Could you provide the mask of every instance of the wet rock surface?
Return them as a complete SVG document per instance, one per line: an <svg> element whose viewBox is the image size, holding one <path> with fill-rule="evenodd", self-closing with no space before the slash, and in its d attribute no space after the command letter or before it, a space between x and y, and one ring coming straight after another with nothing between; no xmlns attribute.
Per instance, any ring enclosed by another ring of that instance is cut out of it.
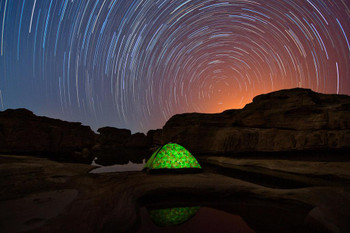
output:
<svg viewBox="0 0 350 233"><path fill-rule="evenodd" d="M332 232L347 232L349 225L346 216L350 209L349 202L349 186L347 182L347 174L338 169L337 176L332 176L333 181L317 175L323 182L314 183L313 178L303 172L303 165L299 164L301 172L295 169L295 163L289 164L294 174L304 178L305 186L301 188L273 188L261 185L259 180L246 181L217 173L204 165L204 173L177 175L165 174L151 175L141 172L95 174L87 173L94 167L89 165L60 163L41 158L37 158L25 156L13 156L0 155L0 207L6 207L0 209L0 223L1 229L10 229L8 232L16 232L11 229L23 229L27 232L135 232L140 227L139 210L144 206L154 205L165 203L196 203L206 206L213 206L224 211L237 214L256 232L321 232L325 230ZM42 216L43 210L54 209L44 219ZM340 166L329 163L328 173ZM305 162L311 167L317 166L311 162ZM284 166L288 167L288 161L283 161ZM22 202L30 203L23 207ZM295 178L286 176L286 180ZM246 165L252 162L246 160ZM226 164L235 164L227 161ZM290 171L284 172L287 176ZM242 169L246 166L241 164ZM264 168L268 169L265 163ZM15 208L20 206L24 208Z"/></svg>

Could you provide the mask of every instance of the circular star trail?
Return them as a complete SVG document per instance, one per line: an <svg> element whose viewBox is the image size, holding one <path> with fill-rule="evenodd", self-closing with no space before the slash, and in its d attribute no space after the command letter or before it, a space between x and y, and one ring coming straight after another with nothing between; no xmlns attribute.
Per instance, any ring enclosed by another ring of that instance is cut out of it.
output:
<svg viewBox="0 0 350 233"><path fill-rule="evenodd" d="M186 112L220 112L226 109L243 107L256 95L276 90L297 87L310 88L317 92L344 94L350 94L350 5L348 0L178 0L0 0L0 109L24 107L33 110L35 114L82 122L96 128L108 125L145 132L152 128L159 128L174 114Z"/></svg>

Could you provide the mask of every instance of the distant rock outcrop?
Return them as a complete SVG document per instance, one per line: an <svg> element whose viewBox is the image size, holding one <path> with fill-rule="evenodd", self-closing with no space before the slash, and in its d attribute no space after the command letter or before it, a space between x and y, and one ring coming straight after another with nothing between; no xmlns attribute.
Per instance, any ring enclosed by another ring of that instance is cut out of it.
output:
<svg viewBox="0 0 350 233"><path fill-rule="evenodd" d="M84 126L79 123L72 123L60 120L37 116L30 111L25 109L17 109L15 110L9 109L0 113L0 153L7 154L22 154L39 155L53 159L76 162L91 163L93 158L88 148L91 148L95 143L96 139L96 135L88 126Z"/></svg>
<svg viewBox="0 0 350 233"><path fill-rule="evenodd" d="M197 154L226 154L250 152L272 152L341 149L350 150L350 96L322 94L306 89L297 88L295 89L283 90L261 95L254 98L252 103L239 110L230 110L217 114L207 114L191 113L175 115L167 122L162 131L162 142L177 142Z"/></svg>
<svg viewBox="0 0 350 233"><path fill-rule="evenodd" d="M131 134L131 131L126 129L121 129L110 127L99 128L98 131L99 133L97 143L93 148L93 154L97 159L96 163L103 165L120 164L126 164L130 161L134 163L141 163L144 158L146 158L149 153L149 148L151 144L150 138L146 136L142 133Z"/></svg>
<svg viewBox="0 0 350 233"><path fill-rule="evenodd" d="M83 126L79 123L71 123L59 120L36 116L26 109L8 110L0 113L0 153L43 155L50 158L89 163L97 156L97 163L103 165L134 163L140 163L152 153L158 146L170 142L178 143L188 149L196 155L266 153L275 152L290 153L299 152L337 150L348 152L350 148L350 96L322 94L306 89L297 88L260 95L254 98L253 102L238 110L229 110L215 114L190 113L175 115L166 123L163 129L151 130L145 135L141 133L131 134L131 130L108 127L100 128L98 136L87 126Z"/></svg>

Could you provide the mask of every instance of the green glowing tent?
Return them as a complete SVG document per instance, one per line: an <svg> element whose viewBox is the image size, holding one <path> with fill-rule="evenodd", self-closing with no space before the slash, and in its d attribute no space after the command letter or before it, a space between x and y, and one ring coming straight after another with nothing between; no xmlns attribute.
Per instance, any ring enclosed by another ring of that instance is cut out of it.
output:
<svg viewBox="0 0 350 233"><path fill-rule="evenodd" d="M192 218L197 213L200 208L199 206L194 206L196 207L181 207L162 209L157 209L151 210L150 209L149 214L153 222L157 225L163 227L173 226L182 224Z"/></svg>
<svg viewBox="0 0 350 233"><path fill-rule="evenodd" d="M192 172L201 172L202 168L196 159L190 152L180 145L173 143L169 143L164 145L156 150L152 155L145 165L145 170L146 170L152 173L159 172L185 172L183 173Z"/></svg>

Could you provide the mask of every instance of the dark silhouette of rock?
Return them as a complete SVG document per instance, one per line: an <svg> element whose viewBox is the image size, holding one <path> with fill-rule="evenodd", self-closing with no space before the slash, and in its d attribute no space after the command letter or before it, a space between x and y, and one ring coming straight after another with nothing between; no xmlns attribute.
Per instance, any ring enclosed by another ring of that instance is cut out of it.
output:
<svg viewBox="0 0 350 233"><path fill-rule="evenodd" d="M173 116L162 129L162 142L177 142L197 154L221 154L251 152L272 152L318 150L350 150L350 97L345 95L333 95L316 93L308 89L295 88L295 89L283 90L257 96L252 102L240 110L229 110L222 113L211 114L187 113Z"/></svg>
<svg viewBox="0 0 350 233"><path fill-rule="evenodd" d="M159 129L155 130L149 130L147 134L147 136L152 144L153 147L157 147L161 145L162 145L162 129Z"/></svg>
<svg viewBox="0 0 350 233"><path fill-rule="evenodd" d="M127 142L126 145L126 147L131 148L148 148L151 143L151 141L147 138L145 134L141 133L136 133L132 135L131 136Z"/></svg>
<svg viewBox="0 0 350 233"><path fill-rule="evenodd" d="M71 123L59 120L36 116L31 112L24 109L0 111L0 153L17 154L35 154L56 159L63 159L78 162L91 162L94 156L98 158L97 163L104 165L119 164L125 164L129 162L140 163L143 159L147 159L158 146L170 142L179 143L197 155L222 154L281 153L288 157L292 153L313 151L327 153L335 150L345 152L350 152L350 97L345 95L333 95L316 93L308 89L295 88L261 95L254 98L253 102L238 110L228 110L221 113L213 114L190 113L175 115L166 123L163 129L151 130L145 135L141 133L131 134L131 130L106 127L98 129L99 135L94 134L89 127L83 126L79 123Z"/></svg>
<svg viewBox="0 0 350 233"><path fill-rule="evenodd" d="M150 138L147 137L142 133L131 134L131 131L126 129L121 129L110 127L105 127L97 130L100 134L98 136L98 144L94 146L93 151L94 156L97 157L96 162L101 165L122 164L126 164L130 161L136 163L141 163L144 158L146 158L149 153L149 148L151 144Z"/></svg>
<svg viewBox="0 0 350 233"><path fill-rule="evenodd" d="M128 140L131 136L131 131L127 129L120 129L112 127L104 127L97 130L100 133L98 138L98 142L102 144L111 143L119 145L124 145Z"/></svg>
<svg viewBox="0 0 350 233"><path fill-rule="evenodd" d="M30 111L25 109L17 109L15 110L9 109L0 113L0 153L11 154L23 154L38 155L58 160L70 161L75 162L91 163L93 158L88 149L92 147L95 143L95 133L87 126L82 126L81 123L72 123L60 120L37 116Z"/></svg>

